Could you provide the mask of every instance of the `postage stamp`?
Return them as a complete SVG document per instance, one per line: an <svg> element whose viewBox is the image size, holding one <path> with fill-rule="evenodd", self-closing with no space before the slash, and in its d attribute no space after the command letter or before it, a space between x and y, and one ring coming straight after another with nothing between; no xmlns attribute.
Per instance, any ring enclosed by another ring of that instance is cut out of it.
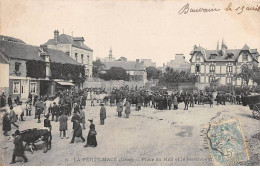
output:
<svg viewBox="0 0 260 169"><path fill-rule="evenodd" d="M219 123L210 124L207 130L206 136L207 138L212 157L214 165L223 165L227 166L231 165L235 165L239 162L248 160L249 159L249 155L243 133L242 128L238 119L231 119L231 120L219 122Z"/></svg>

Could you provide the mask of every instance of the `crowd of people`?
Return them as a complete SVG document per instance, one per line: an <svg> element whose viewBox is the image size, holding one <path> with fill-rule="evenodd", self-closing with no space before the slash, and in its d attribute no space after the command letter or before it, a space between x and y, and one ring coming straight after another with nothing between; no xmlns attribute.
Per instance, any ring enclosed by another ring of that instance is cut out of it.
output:
<svg viewBox="0 0 260 169"><path fill-rule="evenodd" d="M131 111L131 106L135 106L135 111L140 111L144 107L148 107L160 110L177 110L179 103L184 102L184 110L188 110L189 107L194 107L195 104L199 105L209 103L211 108L215 100L218 104L225 105L227 101L233 104L240 104L245 94L235 94L234 92L228 93L220 92L214 97L212 92L207 92L191 90L183 91L173 91L170 93L164 90L154 92L135 89L128 90L130 89L126 86L117 89L113 89L109 95L105 90L100 88L80 90L76 92L66 90L62 92L60 90L55 97L34 95L34 98L30 92L27 101L23 104L17 96L12 102L12 96L8 97L7 102L10 109L2 108L0 112L3 112L3 127L4 135L8 137L8 132L11 131L11 125L15 126L16 130L14 136L14 141L15 147L13 155L12 163L15 163L15 157L20 156L24 158L24 162L28 161L25 155L20 132L17 122L19 118L24 121L23 116L32 116L34 111L34 117L38 123L41 123L41 116L43 115L45 119L44 120L43 127L47 129L51 132L52 128L52 123L59 122L60 139L69 138L68 131L68 125L69 117L72 116L71 118L73 133L70 143L74 143L76 137L81 138L82 142L86 142L82 130L86 129L86 114L85 109L87 100L91 101L91 106L95 106L95 103L100 105L100 125L105 125L106 113L106 107L110 102L110 106L116 106L116 111L119 118L123 117L129 118ZM88 119L89 123L89 130L85 147L97 147L97 142L96 137L97 133L93 119ZM21 107L21 111L19 115L14 109L14 107L25 105L24 109ZM5 98L4 92L0 98Z"/></svg>

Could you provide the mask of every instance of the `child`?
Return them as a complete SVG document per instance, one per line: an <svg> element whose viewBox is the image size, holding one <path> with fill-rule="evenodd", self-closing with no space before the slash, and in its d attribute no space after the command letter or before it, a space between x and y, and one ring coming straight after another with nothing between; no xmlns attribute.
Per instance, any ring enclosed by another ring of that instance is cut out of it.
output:
<svg viewBox="0 0 260 169"><path fill-rule="evenodd" d="M31 110L32 104L30 98L26 103L26 116L31 116Z"/></svg>

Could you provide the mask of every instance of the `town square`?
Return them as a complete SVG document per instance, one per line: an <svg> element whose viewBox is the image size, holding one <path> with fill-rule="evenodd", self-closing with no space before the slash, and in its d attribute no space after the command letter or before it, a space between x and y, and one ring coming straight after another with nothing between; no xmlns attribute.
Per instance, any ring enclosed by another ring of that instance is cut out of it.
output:
<svg viewBox="0 0 260 169"><path fill-rule="evenodd" d="M259 58L260 36L257 11L255 2L245 3L200 2L154 1L78 1L74 4L71 0L63 1L33 1L29 0L13 1L2 0L1 5L2 15L0 34L0 120L1 131L0 144L0 165L7 166L259 166L260 154L260 69ZM243 10L243 17L252 18L246 28L242 19L233 19L242 16L235 11L232 13L231 6L255 7L253 11ZM185 4L202 12L185 11ZM5 15L9 10L11 15ZM17 17L17 22L11 19Z"/></svg>

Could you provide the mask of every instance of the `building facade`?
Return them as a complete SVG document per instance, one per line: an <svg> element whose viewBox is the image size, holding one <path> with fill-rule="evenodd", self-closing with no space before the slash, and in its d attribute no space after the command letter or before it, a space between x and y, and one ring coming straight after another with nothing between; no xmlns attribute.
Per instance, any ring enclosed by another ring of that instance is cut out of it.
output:
<svg viewBox="0 0 260 169"><path fill-rule="evenodd" d="M197 76L197 82L202 86L209 86L210 83L217 80L220 85L229 85L238 86L245 85L245 81L240 78L236 78L235 75L241 72L241 67L246 66L250 68L258 65L258 60L259 54L256 49L250 49L246 44L240 49L229 49L223 41L222 42L221 49L218 49L218 44L216 50L208 50L201 47L194 46L194 48L191 52L190 67L191 72ZM252 79L250 80L248 85L253 85Z"/></svg>
<svg viewBox="0 0 260 169"><path fill-rule="evenodd" d="M17 95L20 99L25 100L28 98L29 92L33 95L53 95L56 91L62 87L69 88L74 85L71 80L55 79L51 78L52 74L50 66L51 63L59 63L64 64L81 65L69 57L66 53L56 50L48 49L46 45L36 46L29 45L23 42L14 41L10 41L2 38L0 41L0 53L1 73L0 82L1 88L5 89L5 90L8 95L12 95L13 100ZM29 72L37 72L38 67L33 66L29 67L29 62L34 63L38 63L42 64L42 78L32 77Z"/></svg>
<svg viewBox="0 0 260 169"><path fill-rule="evenodd" d="M93 66L92 61L93 63L93 50L84 44L84 40L85 41L83 37L73 37L69 35L63 34L60 35L58 30L55 30L54 33L54 37L53 39L49 39L45 44L49 48L62 51L75 60L79 63L84 65L85 67L85 75L90 78L92 78L92 74Z"/></svg>
<svg viewBox="0 0 260 169"><path fill-rule="evenodd" d="M141 64L145 65L144 66L144 67L148 67L153 66L151 67L156 67L156 63L151 60L153 59L141 59Z"/></svg>
<svg viewBox="0 0 260 169"><path fill-rule="evenodd" d="M2 95L3 91L7 97L9 93L9 65L10 61L8 57L3 53L2 49L0 49L0 92Z"/></svg>
<svg viewBox="0 0 260 169"><path fill-rule="evenodd" d="M185 60L185 56L182 54L175 54L175 59L170 61L171 62L167 62L167 64L163 64L162 70L163 74L168 66L169 67L173 69L173 70L180 71L188 71L189 73L190 69L190 64L189 62Z"/></svg>
<svg viewBox="0 0 260 169"><path fill-rule="evenodd" d="M126 71L130 76L129 86L131 87L132 86L143 87L147 81L147 73L145 67L141 64L139 59L136 59L136 61L113 61L103 62L105 66L103 71L101 72L104 73L112 67L120 67L126 70Z"/></svg>

